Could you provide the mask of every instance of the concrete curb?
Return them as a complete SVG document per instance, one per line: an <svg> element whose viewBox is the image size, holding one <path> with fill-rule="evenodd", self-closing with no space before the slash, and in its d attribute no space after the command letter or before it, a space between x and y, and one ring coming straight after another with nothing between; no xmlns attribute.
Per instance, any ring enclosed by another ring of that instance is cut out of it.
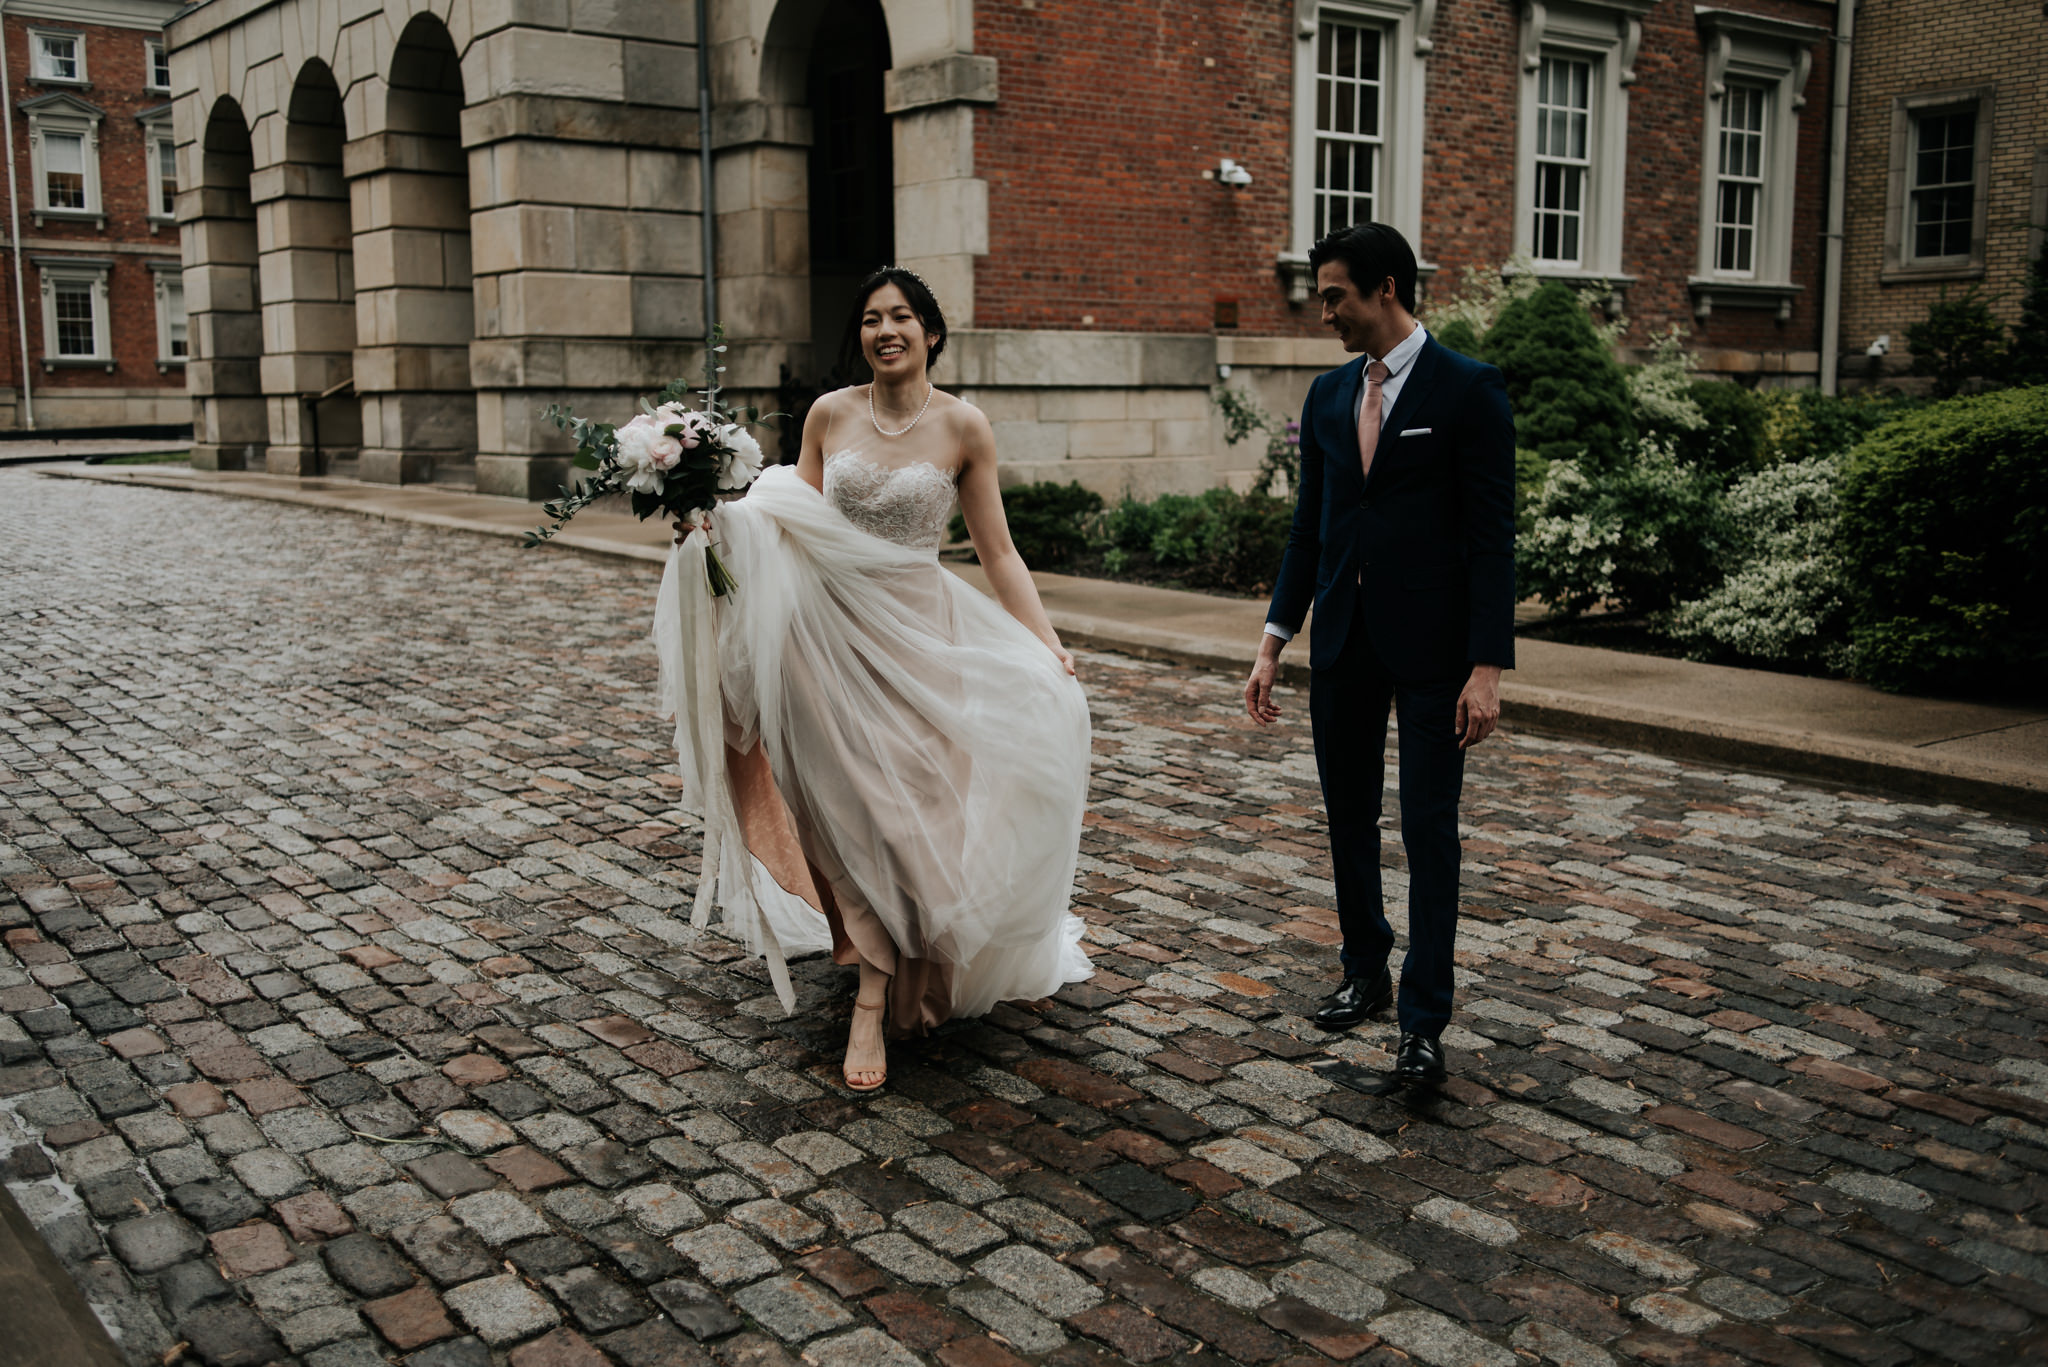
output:
<svg viewBox="0 0 2048 1367"><path fill-rule="evenodd" d="M0 1182L0 1323L8 1331L0 1336L0 1367L125 1367L125 1361L75 1283L6 1188Z"/></svg>
<svg viewBox="0 0 2048 1367"><path fill-rule="evenodd" d="M1863 741L1811 731L1738 724L1724 719L1681 715L1519 683L1510 675L1503 685L1503 721L1507 726L1726 767L1753 770L1806 782L1884 790L1915 799L1970 807L2048 824L2048 772L2013 766L1984 765L1899 744ZM396 486L367 494L355 485L339 491L245 483L216 485L146 467L76 467L43 471L50 476L262 499L504 538L522 538L533 524L534 506L509 499L489 499L519 517L492 521L404 506L409 487L423 500L449 491L426 492L426 486ZM1049 609L1052 624L1067 643L1149 659L1242 674L1250 669L1256 641L1167 630L1121 619ZM643 544L592 531L560 533L550 544L583 553L653 564L666 562L666 533ZM1281 682L1306 689L1309 670L1299 659L1281 662Z"/></svg>

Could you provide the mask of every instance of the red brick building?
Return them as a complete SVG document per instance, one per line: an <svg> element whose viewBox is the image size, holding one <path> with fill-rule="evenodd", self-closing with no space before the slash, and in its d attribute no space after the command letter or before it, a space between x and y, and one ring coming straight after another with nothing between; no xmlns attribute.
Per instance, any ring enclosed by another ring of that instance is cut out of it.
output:
<svg viewBox="0 0 2048 1367"><path fill-rule="evenodd" d="M0 309L0 427L45 429L186 424L192 411L183 391L186 345L169 68L162 27L180 6L163 0L9 0L4 13L9 172L14 198L5 245L4 309Z"/></svg>
<svg viewBox="0 0 2048 1367"><path fill-rule="evenodd" d="M1971 45L1971 87L2006 82L1982 145L2043 141L2039 97L2020 98L2042 23L2034 0L1989 0L1945 26L1933 0L1406 0L704 0L703 6L571 6L496 0L379 0L344 12L311 0L208 0L182 10L171 31L193 335L196 460L310 474L355 460L366 478L473 477L494 493L550 492L562 473L563 437L537 416L552 401L609 412L693 367L710 316L728 326L727 382L744 397L786 409L830 379L853 281L888 260L930 279L953 324L939 380L989 412L1009 478L1079 479L1106 493L1204 486L1249 475L1258 453L1225 446L1210 394L1225 373L1279 411L1295 407L1313 374L1342 360L1309 302L1306 249L1332 227L1373 217L1406 231L1425 263L1424 308L1508 270L1561 278L1598 291L1638 346L1679 325L1708 371L1767 386L1821 383L1830 242L1847 247L1840 279L1860 291L1859 218L1831 237L1830 194L1873 140L1852 124L1835 79L1845 18L1917 55L1874 63L1883 83L1942 81L1940 44L1998 20L1996 40ZM2016 259L2009 159L1983 161L1993 274ZM1843 348L1861 355L1863 317L1844 301ZM1884 196L1836 194L1854 216ZM322 438L305 431L318 397Z"/></svg>
<svg viewBox="0 0 2048 1367"><path fill-rule="evenodd" d="M1826 0L1737 0L1713 7L1663 0L1592 0L1518 5L1507 0L1172 1L1132 5L1050 0L983 0L977 7L976 52L1000 63L1002 97L976 118L976 165L989 182L989 252L975 271L978 326L1206 332L1234 310L1239 334L1316 332L1292 266L1320 232L1357 216L1389 220L1409 233L1436 293L1521 256L1541 273L1612 284L1638 336L1680 322L1720 370L1812 376L1816 346L1831 27L1836 6ZM1251 184L1233 189L1213 178L1224 157L1248 171ZM1570 142L1553 150L1538 134L1539 110ZM1713 256L1717 228L1731 236L1725 261ZM1724 125L1735 144L1720 166Z"/></svg>

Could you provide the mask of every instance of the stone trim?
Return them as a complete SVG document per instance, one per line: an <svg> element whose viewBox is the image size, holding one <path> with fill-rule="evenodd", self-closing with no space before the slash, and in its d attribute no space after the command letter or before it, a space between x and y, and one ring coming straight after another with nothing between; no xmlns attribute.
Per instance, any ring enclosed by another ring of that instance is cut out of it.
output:
<svg viewBox="0 0 2048 1367"><path fill-rule="evenodd" d="M1791 283L1758 282L1710 276L1691 278L1688 283L1693 298L1695 316L1703 321L1709 318L1717 306L1730 308L1775 309L1776 319L1781 323L1790 321L1794 299L1803 291L1803 286Z"/></svg>
<svg viewBox="0 0 2048 1367"><path fill-rule="evenodd" d="M958 53L909 67L897 68L884 73L884 110L889 114L958 103L992 105L998 102L998 63L996 58L965 53Z"/></svg>
<svg viewBox="0 0 2048 1367"><path fill-rule="evenodd" d="M771 103L760 99L713 107L711 137L714 151L746 146L771 145L809 147L813 141L812 117L809 108Z"/></svg>
<svg viewBox="0 0 2048 1367"><path fill-rule="evenodd" d="M1995 139L1996 85L1919 92L1895 97L1891 103L1883 247L1879 283L1981 279L1985 269L1991 161ZM1975 105L1978 119L1976 150L1974 219L1969 257L1916 262L1905 258L1906 219L1911 187L1909 183L1913 119L1919 112L1958 108Z"/></svg>
<svg viewBox="0 0 2048 1367"><path fill-rule="evenodd" d="M469 105L461 111L461 145L466 149L522 138L696 151L700 127L696 111L541 95L511 94Z"/></svg>

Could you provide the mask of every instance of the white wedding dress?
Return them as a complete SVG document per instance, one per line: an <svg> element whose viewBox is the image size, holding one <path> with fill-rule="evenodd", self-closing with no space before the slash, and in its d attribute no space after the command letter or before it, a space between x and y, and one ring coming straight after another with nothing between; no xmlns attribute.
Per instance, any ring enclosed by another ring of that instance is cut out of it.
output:
<svg viewBox="0 0 2048 1367"><path fill-rule="evenodd" d="M664 715L672 714L686 802L705 817L705 852L694 922L705 925L714 898L729 928L765 963L785 1009L795 1010L785 960L829 947L846 964L853 950L891 974L890 1031L912 1034L952 1015L979 1015L1000 1000L1039 998L1092 973L1080 943L1083 923L1069 911L1089 771L1090 727L1082 691L1044 644L993 602L939 566L936 553L955 494L953 473L923 462L892 467L850 449L827 457L822 495L788 466L767 469L745 497L715 510L713 539L738 588L716 600L705 585L706 533L696 530L670 556L655 616Z"/></svg>

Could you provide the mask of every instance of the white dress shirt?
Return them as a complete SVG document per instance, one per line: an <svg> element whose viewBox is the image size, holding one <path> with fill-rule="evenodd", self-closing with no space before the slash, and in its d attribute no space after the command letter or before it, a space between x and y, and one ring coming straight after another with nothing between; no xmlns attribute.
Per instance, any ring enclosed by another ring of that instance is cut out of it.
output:
<svg viewBox="0 0 2048 1367"><path fill-rule="evenodd" d="M1381 359L1366 355L1366 364L1377 358L1388 367L1388 378L1382 382L1381 435L1384 436L1384 425L1394 409L1412 364L1428 337L1427 329L1418 323L1407 337ZM1269 620L1264 626L1265 633L1289 642L1295 633ZM1367 385L1361 383L1358 404L1354 419L1354 426L1362 422Z"/></svg>

